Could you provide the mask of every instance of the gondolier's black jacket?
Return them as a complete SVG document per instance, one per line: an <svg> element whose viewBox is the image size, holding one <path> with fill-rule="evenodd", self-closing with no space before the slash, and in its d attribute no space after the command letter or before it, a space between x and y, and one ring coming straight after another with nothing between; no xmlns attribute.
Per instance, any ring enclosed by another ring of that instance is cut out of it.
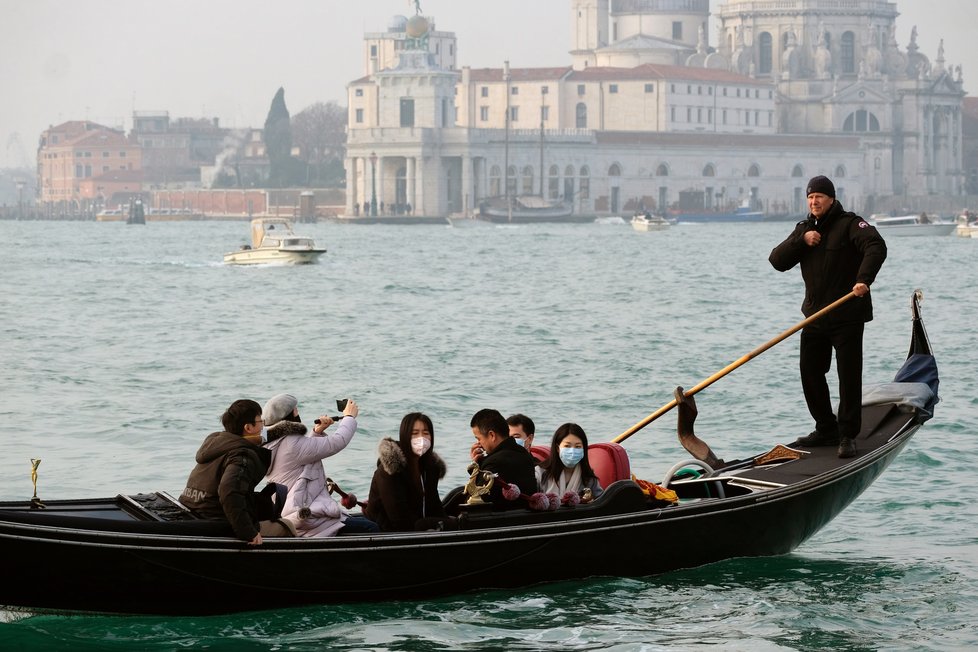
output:
<svg viewBox="0 0 978 652"><path fill-rule="evenodd" d="M196 454L197 464L189 476L186 487L180 497L180 502L201 516L209 518L226 518L238 538L244 541L252 541L259 531L254 489L265 476L271 460L271 451L252 444L239 435L228 432L216 432L207 436Z"/></svg>
<svg viewBox="0 0 978 652"><path fill-rule="evenodd" d="M798 223L790 236L772 250L768 260L777 271L786 271L800 263L806 290L802 308L803 315L809 316L852 291L853 286L860 282L870 286L874 281L887 256L886 244L876 228L854 213L845 211L837 199L826 214L817 222L812 216ZM846 302L821 319L829 322L867 322L873 319L871 296L867 295ZM812 248L804 243L804 233L816 229L821 235L821 242Z"/></svg>

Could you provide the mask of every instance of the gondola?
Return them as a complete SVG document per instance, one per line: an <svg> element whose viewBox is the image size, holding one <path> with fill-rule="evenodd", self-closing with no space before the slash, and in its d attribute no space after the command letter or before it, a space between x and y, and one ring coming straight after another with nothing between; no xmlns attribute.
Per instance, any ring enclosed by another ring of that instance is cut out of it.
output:
<svg viewBox="0 0 978 652"><path fill-rule="evenodd" d="M500 512L475 504L462 506L457 529L344 536L324 539L270 538L254 549L234 538L223 523L195 518L164 492L85 500L44 500L36 496L30 500L0 503L0 606L21 610L190 615L216 614L312 604L430 598L482 589L522 587L539 583L602 576L637 578L729 559L790 553L833 519L883 472L932 414L938 399L938 374L919 309L919 292L912 299L912 333L910 353L892 382L866 387L857 457L839 460L833 448L777 447L763 454L721 464L682 442L696 457L679 463L662 479L663 494L632 478L623 446L608 442L592 444L593 462L607 484L603 495L591 502L547 511L519 509ZM678 500L662 499L672 491ZM580 563L553 563L568 558Z"/></svg>

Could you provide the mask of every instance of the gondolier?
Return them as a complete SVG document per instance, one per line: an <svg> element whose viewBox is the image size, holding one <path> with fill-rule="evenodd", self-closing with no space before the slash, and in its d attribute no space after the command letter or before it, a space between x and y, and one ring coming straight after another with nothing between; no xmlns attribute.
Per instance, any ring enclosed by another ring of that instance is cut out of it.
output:
<svg viewBox="0 0 978 652"><path fill-rule="evenodd" d="M786 271L800 263L806 292L802 310L807 317L851 291L857 297L820 320L805 327L801 333L800 371L803 390L809 410L816 423L815 431L795 442L799 446L828 446L838 444L839 457L847 458L856 455L855 440L861 429L862 375L862 344L864 325L873 318L869 286L873 283L887 255L886 245L876 228L856 214L845 211L836 197L834 184L826 176L816 176L809 181L807 192L810 213L807 219L798 223L790 236L771 251L769 261L777 271ZM826 376L830 367L833 348L835 350L840 395L838 417L833 413Z"/></svg>

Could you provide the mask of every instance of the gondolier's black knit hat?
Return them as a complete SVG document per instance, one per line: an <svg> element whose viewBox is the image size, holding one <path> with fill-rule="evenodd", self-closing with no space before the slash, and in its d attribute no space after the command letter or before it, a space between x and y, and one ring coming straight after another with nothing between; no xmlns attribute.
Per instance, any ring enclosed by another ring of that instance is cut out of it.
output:
<svg viewBox="0 0 978 652"><path fill-rule="evenodd" d="M806 196L815 193L820 193L832 198L836 198L835 188L833 182L825 176L819 176L812 177L807 186Z"/></svg>

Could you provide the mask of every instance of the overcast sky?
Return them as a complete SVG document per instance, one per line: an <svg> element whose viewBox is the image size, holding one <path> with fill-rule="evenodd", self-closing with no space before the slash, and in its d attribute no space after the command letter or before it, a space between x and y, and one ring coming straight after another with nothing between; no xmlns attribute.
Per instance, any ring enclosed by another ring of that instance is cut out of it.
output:
<svg viewBox="0 0 978 652"><path fill-rule="evenodd" d="M0 0L0 168L34 163L38 137L43 128L69 120L87 119L129 130L133 110L168 110L171 117L220 117L222 125L231 127L262 126L275 91L282 85L292 115L314 102L335 100L345 105L345 83L362 76L362 33L385 30L392 15L413 13L413 3L403 0L99 0ZM558 66L570 63L570 0L420 0L424 14L435 18L438 30L456 32L459 45L459 66L498 67L507 58L514 67ZM898 45L906 47L912 25L918 25L920 49L934 61L939 39L944 37L947 63L963 65L966 91L978 94L978 51L972 45L978 19L978 0L898 0Z"/></svg>

